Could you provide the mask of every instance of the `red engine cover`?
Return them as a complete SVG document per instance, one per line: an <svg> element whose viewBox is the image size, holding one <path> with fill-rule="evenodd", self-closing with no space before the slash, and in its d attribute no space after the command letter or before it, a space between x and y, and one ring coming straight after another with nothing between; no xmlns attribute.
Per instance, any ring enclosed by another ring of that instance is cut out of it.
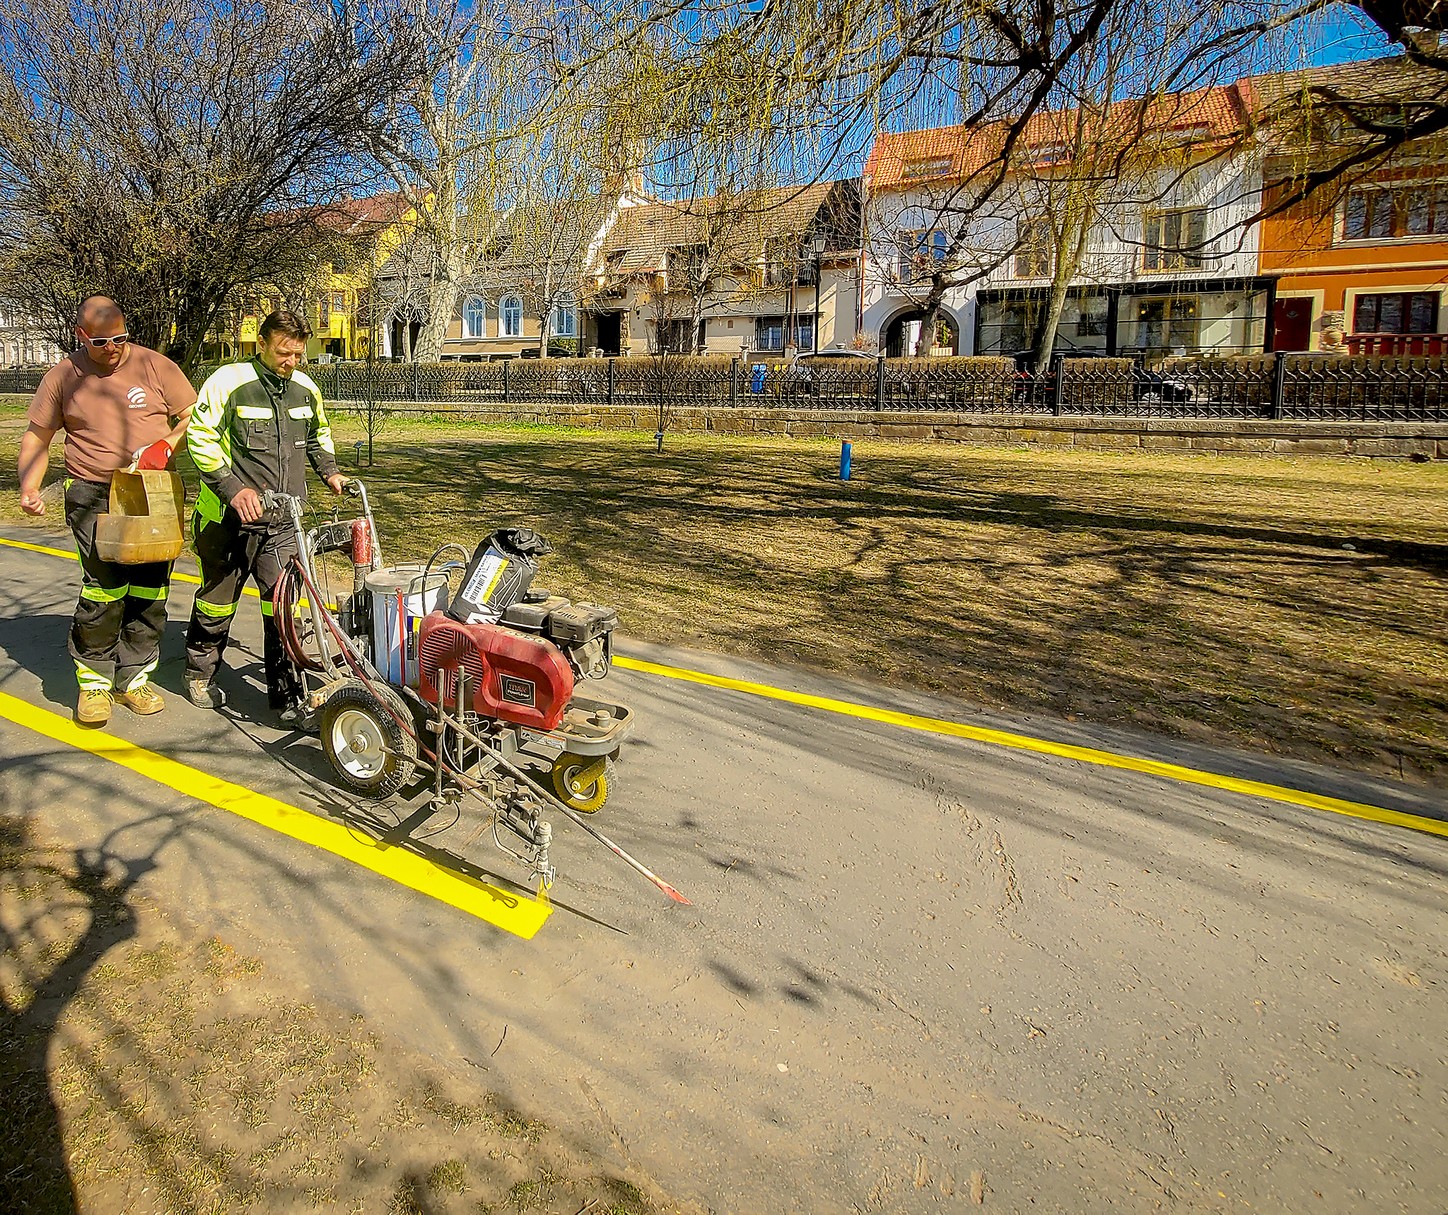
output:
<svg viewBox="0 0 1448 1215"><path fill-rule="evenodd" d="M463 625L436 610L422 619L418 639L419 693L427 702L456 705L458 669L465 671L473 711L498 719L546 731L557 727L574 692L574 674L564 654L549 641L486 623Z"/></svg>

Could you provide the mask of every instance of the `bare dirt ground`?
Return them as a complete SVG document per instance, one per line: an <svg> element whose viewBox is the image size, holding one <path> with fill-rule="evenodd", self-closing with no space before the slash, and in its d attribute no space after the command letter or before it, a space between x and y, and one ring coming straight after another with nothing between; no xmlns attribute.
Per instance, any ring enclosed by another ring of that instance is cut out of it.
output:
<svg viewBox="0 0 1448 1215"><path fill-rule="evenodd" d="M480 1088L370 1030L363 1021L282 983L235 943L202 934L126 888L124 875L87 865L87 858L34 840L25 819L0 816L0 1060L1 1210L40 1215L78 1211L129 1213L367 1211L398 1215L467 1212L645 1215L671 1207L655 1192L645 1196L619 1164L581 1156L544 1123L521 1116Z"/></svg>

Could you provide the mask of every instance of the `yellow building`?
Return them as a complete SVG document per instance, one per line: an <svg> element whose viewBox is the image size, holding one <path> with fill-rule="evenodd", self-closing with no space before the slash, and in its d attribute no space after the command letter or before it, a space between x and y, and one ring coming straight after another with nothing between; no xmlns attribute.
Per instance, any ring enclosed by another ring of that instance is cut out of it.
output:
<svg viewBox="0 0 1448 1215"><path fill-rule="evenodd" d="M369 289L376 267L388 258L408 233L415 212L397 193L343 201L327 215L324 225L345 249L346 266L322 262L312 286L287 291L275 287L246 293L227 309L209 335L204 349L206 361L217 362L249 358L256 353L260 321L270 312L289 305L303 312L315 335L307 343L307 359L313 362L367 358L371 338Z"/></svg>

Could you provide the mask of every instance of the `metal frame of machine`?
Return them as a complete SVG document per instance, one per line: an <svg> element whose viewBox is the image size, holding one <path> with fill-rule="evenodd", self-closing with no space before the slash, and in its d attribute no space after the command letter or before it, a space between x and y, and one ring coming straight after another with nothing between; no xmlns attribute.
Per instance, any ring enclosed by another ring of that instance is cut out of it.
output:
<svg viewBox="0 0 1448 1215"><path fill-rule="evenodd" d="M448 576L465 562L436 563L456 543L442 546L425 566L385 567L365 485L352 479L345 489L360 501L360 516L304 526L301 499L271 491L262 495L265 508L284 513L295 533L297 552L274 591L273 609L285 650L302 672L307 708L316 720L324 753L344 785L367 798L385 797L408 785L420 771L431 773L430 807L451 810L467 797L480 802L490 815L494 843L528 867L544 889L557 875L551 859L552 828L543 815L548 809L562 813L677 902L689 901L582 817L599 809L607 798L620 745L632 728L633 716L623 705L577 695L567 670L579 681L606 676L612 654L608 609L593 609L594 627L580 631L577 621L588 618L565 599L536 597L484 624L446 620L435 607L423 618L412 608L448 594ZM498 673L473 651L494 644L503 656L555 671L553 704L536 709L525 702L525 677ZM353 592L333 609L326 601L317 570L318 557L331 552L352 554ZM549 788L528 770L527 764L547 764ZM557 614L562 644L547 635L545 622ZM386 601L368 585L388 584ZM388 634L378 634L379 603ZM396 621L389 616L396 588ZM499 686L485 693L478 680ZM557 703L566 685L567 704ZM396 657L398 679L390 679Z"/></svg>

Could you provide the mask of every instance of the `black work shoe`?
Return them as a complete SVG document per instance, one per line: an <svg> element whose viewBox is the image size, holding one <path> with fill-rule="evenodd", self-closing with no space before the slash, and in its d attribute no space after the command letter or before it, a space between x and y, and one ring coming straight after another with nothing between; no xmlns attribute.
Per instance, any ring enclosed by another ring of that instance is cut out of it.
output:
<svg viewBox="0 0 1448 1215"><path fill-rule="evenodd" d="M279 722L283 725L296 730L307 731L313 729L316 723L315 714L311 712L302 705L292 705L282 709L278 713Z"/></svg>
<svg viewBox="0 0 1448 1215"><path fill-rule="evenodd" d="M190 703L197 707L215 709L225 706L226 700L225 692L207 680L187 677L185 681L185 693Z"/></svg>

